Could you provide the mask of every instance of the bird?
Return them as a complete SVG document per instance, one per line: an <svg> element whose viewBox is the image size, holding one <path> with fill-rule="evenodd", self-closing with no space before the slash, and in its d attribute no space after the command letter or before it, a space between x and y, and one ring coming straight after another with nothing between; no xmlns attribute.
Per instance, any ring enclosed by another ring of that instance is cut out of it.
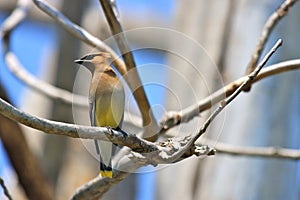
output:
<svg viewBox="0 0 300 200"><path fill-rule="evenodd" d="M73 62L85 66L92 74L92 78L89 90L89 111L91 126L96 126L109 127L120 131L123 119L124 113L125 97L125 93L124 88L120 79L117 75L114 70L108 62L107 59L110 58L110 54L105 52L100 52L87 55ZM113 174L111 162L111 158L114 150L113 144L109 141L105 141L95 140L96 151L99 156L100 160L100 175L103 177L107 177L112 178Z"/></svg>

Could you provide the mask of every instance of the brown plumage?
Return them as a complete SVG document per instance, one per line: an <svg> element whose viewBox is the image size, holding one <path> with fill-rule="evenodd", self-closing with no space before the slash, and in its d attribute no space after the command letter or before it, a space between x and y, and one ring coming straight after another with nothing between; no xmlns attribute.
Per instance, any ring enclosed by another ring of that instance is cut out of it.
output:
<svg viewBox="0 0 300 200"><path fill-rule="evenodd" d="M119 129L121 125L123 118L124 111L125 93L121 82L111 66L109 64L106 59L109 57L109 54L101 52L99 53L91 54L84 57L74 62L84 66L90 70L92 74L92 79L89 92L89 96L90 118L92 126L108 126L115 129ZM112 143L105 141L99 141L95 140L95 143L97 152L100 156L100 172L103 177L112 177L111 159L112 151Z"/></svg>

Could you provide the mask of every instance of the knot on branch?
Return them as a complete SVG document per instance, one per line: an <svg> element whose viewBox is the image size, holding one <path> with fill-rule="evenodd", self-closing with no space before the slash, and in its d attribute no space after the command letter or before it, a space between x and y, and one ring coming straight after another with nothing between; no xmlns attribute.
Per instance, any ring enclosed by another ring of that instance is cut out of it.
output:
<svg viewBox="0 0 300 200"><path fill-rule="evenodd" d="M169 111L161 121L160 123L164 130L166 130L175 125L180 124L181 120L181 116L178 112L174 111Z"/></svg>
<svg viewBox="0 0 300 200"><path fill-rule="evenodd" d="M157 143L157 150L145 153L141 152L140 153L132 151L129 157L131 160L139 164L146 165L151 165L156 166L159 164L168 164L175 163L193 155L199 156L204 155L215 155L215 150L206 145L200 145L196 146L191 144L192 138L191 136L187 136L182 138L171 138Z"/></svg>

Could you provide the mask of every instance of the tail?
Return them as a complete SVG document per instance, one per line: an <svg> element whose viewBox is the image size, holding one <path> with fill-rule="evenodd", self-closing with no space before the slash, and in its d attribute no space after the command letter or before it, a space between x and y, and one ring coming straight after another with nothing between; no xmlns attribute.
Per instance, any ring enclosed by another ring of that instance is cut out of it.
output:
<svg viewBox="0 0 300 200"><path fill-rule="evenodd" d="M100 173L103 178L106 177L112 178L113 174L112 172L112 168L110 166L106 166L105 164L100 162Z"/></svg>
<svg viewBox="0 0 300 200"><path fill-rule="evenodd" d="M94 139L95 143L96 149L98 156L99 154L100 168L100 173L103 178L106 177L112 178L113 173L112 172L111 162L112 150L113 145L111 142L95 140Z"/></svg>

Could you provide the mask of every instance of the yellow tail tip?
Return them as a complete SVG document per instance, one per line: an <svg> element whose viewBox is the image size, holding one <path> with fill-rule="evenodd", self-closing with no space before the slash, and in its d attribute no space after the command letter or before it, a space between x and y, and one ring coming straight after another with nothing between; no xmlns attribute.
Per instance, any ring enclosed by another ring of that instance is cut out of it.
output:
<svg viewBox="0 0 300 200"><path fill-rule="evenodd" d="M105 178L106 177L112 178L113 174L112 171L102 171L101 169L100 173L101 177Z"/></svg>

